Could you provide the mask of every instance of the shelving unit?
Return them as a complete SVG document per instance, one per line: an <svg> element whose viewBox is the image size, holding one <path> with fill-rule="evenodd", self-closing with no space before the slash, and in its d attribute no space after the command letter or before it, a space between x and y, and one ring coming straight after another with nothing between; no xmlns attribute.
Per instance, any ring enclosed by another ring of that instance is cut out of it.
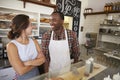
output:
<svg viewBox="0 0 120 80"><path fill-rule="evenodd" d="M120 57L114 56L113 54L109 54L109 53L113 53L114 49L115 50L119 52L119 49L118 49L120 46L120 25L110 24L100 24L98 36L97 41L97 45L95 49L95 52L97 49L97 53L98 53L102 52L104 56L110 57L113 58L120 60ZM99 53L98 55L100 55ZM100 30L101 29L103 30Z"/></svg>
<svg viewBox="0 0 120 80"><path fill-rule="evenodd" d="M40 23L40 27L41 26L49 27L51 25L48 23Z"/></svg>
<svg viewBox="0 0 120 80"><path fill-rule="evenodd" d="M39 21L38 17L39 19L38 15L40 14L26 11L17 10L6 8L0 7L0 33L1 33L0 37L7 37L7 34L10 29L9 28L9 27L11 23L12 18L16 15L19 14L25 14L29 16L32 24L34 27L33 32L32 30L32 35L30 36L38 36L39 35L38 28L39 23L38 19Z"/></svg>
<svg viewBox="0 0 120 80"><path fill-rule="evenodd" d="M110 41L114 39L112 38L115 38L119 40L119 38L120 40L119 36L120 38L120 25L113 25L115 26L111 25L109 25L105 24L107 25L101 24L100 25L99 32L98 36L99 34L98 38L99 36L98 41L105 41L103 40L107 41L104 39L104 36L106 36L110 38L111 38L111 40L106 40L109 42L109 41L111 42L113 41ZM115 43L119 44L117 43L119 42L120 45L120 42L118 40L118 42Z"/></svg>
<svg viewBox="0 0 120 80"><path fill-rule="evenodd" d="M7 37L8 30L9 32L10 30L10 29L0 29L0 37Z"/></svg>
<svg viewBox="0 0 120 80"><path fill-rule="evenodd" d="M120 13L120 11L109 11L111 12L99 11L101 12L97 12L87 13L83 13L84 17L86 18L87 15L95 15L104 14L108 15L110 13Z"/></svg>
<svg viewBox="0 0 120 80"><path fill-rule="evenodd" d="M118 24L114 25L116 24L100 24L100 26L105 26L116 27L120 27L120 24L116 25Z"/></svg>
<svg viewBox="0 0 120 80"><path fill-rule="evenodd" d="M111 49L103 48L99 47L94 49L101 51L105 53L112 51Z"/></svg>
<svg viewBox="0 0 120 80"><path fill-rule="evenodd" d="M120 57L115 56L111 54L105 53L104 54L105 56L113 58L120 60Z"/></svg>
<svg viewBox="0 0 120 80"><path fill-rule="evenodd" d="M100 24L99 34L102 35L115 36L120 37L120 24Z"/></svg>
<svg viewBox="0 0 120 80"><path fill-rule="evenodd" d="M42 35L47 31L51 29L50 26L49 22L50 16L49 14L40 14L40 21L39 34L39 38L42 38Z"/></svg>
<svg viewBox="0 0 120 80"><path fill-rule="evenodd" d="M50 15L48 14L44 14L32 12L19 10L12 9L0 7L0 35L1 33L0 37L7 37L7 33L9 32L10 28L9 27L12 19L15 15L20 14L25 14L29 16L31 20L32 26L34 26L34 29L32 31L32 35L29 36L39 37L39 39L42 38L43 32L44 34L47 30L51 29L50 26L49 21ZM5 25L1 26L1 22L5 23L3 24ZM6 16L8 16L11 15L9 19L9 17Z"/></svg>
<svg viewBox="0 0 120 80"><path fill-rule="evenodd" d="M11 20L4 19L0 19L0 21L11 22Z"/></svg>
<svg viewBox="0 0 120 80"><path fill-rule="evenodd" d="M116 34L112 34L106 33L100 33L100 35L104 35L113 36L119 36L120 38L120 35Z"/></svg>

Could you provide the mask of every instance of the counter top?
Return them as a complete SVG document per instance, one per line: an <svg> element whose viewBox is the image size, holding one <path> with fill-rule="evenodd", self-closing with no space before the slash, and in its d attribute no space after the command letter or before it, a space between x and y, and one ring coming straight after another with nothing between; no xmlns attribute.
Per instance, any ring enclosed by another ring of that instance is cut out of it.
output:
<svg viewBox="0 0 120 80"><path fill-rule="evenodd" d="M28 80L46 80L45 77L46 79L49 75L49 73L44 73L46 74L39 75ZM73 67L75 66L76 68L83 67L81 66L85 65L83 61L81 61L75 64L72 64L72 68Z"/></svg>
<svg viewBox="0 0 120 80"><path fill-rule="evenodd" d="M98 74L106 69L107 67L104 66L99 64L94 63L94 65L92 73L89 74L89 76L85 76L85 68L87 67L83 66L78 68L77 71L80 73L78 74L76 73L71 71L60 76L62 78L65 80L79 80L84 79L88 80Z"/></svg>
<svg viewBox="0 0 120 80"><path fill-rule="evenodd" d="M60 77L64 79L65 80L80 80L84 78L86 78L88 80L90 79L99 73L105 70L107 67L103 66L104 65L96 64L95 62L94 66L98 67L96 69L95 67L92 73L90 73L90 75L88 77L84 76L85 70L85 65L83 63L79 62L77 63L72 65L72 67L76 67L76 68L79 73L80 74L75 75L77 74L75 74L71 71L67 73L63 74L57 77ZM29 80L43 80L49 76L51 74L48 73L38 76L35 77Z"/></svg>
<svg viewBox="0 0 120 80"><path fill-rule="evenodd" d="M96 48L94 48L94 50L98 50L104 52L109 52L113 50L111 49L104 48L98 47Z"/></svg>
<svg viewBox="0 0 120 80"><path fill-rule="evenodd" d="M113 74L117 74L119 72L120 73L120 64L118 64L118 66L114 66L114 64L110 64L113 65L113 66L107 66L106 64L103 65L103 64L101 64L100 63L98 65L100 65L101 66L101 69L98 70L97 68L95 71L93 71L94 73L91 73L89 77L86 78L87 80L103 80L104 79L104 77L107 77L109 74L111 78L113 77ZM30 79L30 80L45 80L45 78L49 76L49 73L45 73L45 74L43 74ZM84 72L84 66L85 66L84 61L83 62L79 62L79 63L73 65L78 68L78 70L82 70ZM84 77L79 79L73 79L73 80L83 80ZM80 75L82 74L83 75L81 71L79 71L80 72ZM70 80L66 78L66 79L63 80ZM119 61L118 62L119 63ZM102 67L102 66L104 66ZM71 74L71 73L70 73ZM64 76L64 75L63 75Z"/></svg>
<svg viewBox="0 0 120 80"><path fill-rule="evenodd" d="M106 52L96 51L95 49L95 56L96 54L95 58L96 56L96 61L101 64L107 66L107 69L98 74L90 79L88 80L103 80L105 76L106 78L109 74L112 79L113 77L113 75L118 73L119 72L120 74L120 59L117 58L119 57L111 56L111 54L107 54L107 57L106 54L103 54ZM106 53L109 53L109 51L111 52L114 50L108 50ZM98 49L97 48L97 50L98 50Z"/></svg>
<svg viewBox="0 0 120 80"><path fill-rule="evenodd" d="M0 59L0 69L2 69L6 68L11 67L11 66L8 59Z"/></svg>
<svg viewBox="0 0 120 80"><path fill-rule="evenodd" d="M117 74L119 72L120 74L120 67L117 68L109 67L103 71L95 76L89 79L90 80L103 80L105 76L106 78L109 74L112 79L113 75L113 74Z"/></svg>
<svg viewBox="0 0 120 80"><path fill-rule="evenodd" d="M105 56L113 58L120 60L120 56L118 55L115 56L115 55L107 53L104 53Z"/></svg>

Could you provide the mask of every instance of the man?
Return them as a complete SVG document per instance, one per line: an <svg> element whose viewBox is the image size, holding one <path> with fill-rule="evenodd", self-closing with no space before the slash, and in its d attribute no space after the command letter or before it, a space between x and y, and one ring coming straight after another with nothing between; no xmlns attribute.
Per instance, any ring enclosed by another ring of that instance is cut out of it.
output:
<svg viewBox="0 0 120 80"><path fill-rule="evenodd" d="M64 15L60 12L53 12L51 15L50 23L52 30L45 33L42 38L42 49L44 54L46 58L45 67L45 72L49 71L54 73L57 74L66 72L70 70L71 61L70 60L70 56L71 54L74 59L74 62L77 62L80 54L79 49L79 45L75 32L71 31L73 30L64 29L63 25L64 21Z"/></svg>

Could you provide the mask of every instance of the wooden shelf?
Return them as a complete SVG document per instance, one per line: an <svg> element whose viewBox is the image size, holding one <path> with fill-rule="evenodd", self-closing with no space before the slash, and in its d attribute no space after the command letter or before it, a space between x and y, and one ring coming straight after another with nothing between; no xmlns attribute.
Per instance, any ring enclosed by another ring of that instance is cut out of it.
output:
<svg viewBox="0 0 120 80"><path fill-rule="evenodd" d="M105 33L100 33L100 35L106 35L111 36L115 36L119 37L120 35L119 34L115 34Z"/></svg>
<svg viewBox="0 0 120 80"><path fill-rule="evenodd" d="M87 15L94 15L103 14L116 13L120 13L120 9L119 11L113 11L107 12L103 11L97 12L88 13L84 13L85 18Z"/></svg>
<svg viewBox="0 0 120 80"><path fill-rule="evenodd" d="M113 50L105 48L98 47L93 49L96 50L104 52L109 52Z"/></svg>
<svg viewBox="0 0 120 80"><path fill-rule="evenodd" d="M114 54L104 53L105 56L113 58L120 60L120 57L116 56L112 55Z"/></svg>
<svg viewBox="0 0 120 80"><path fill-rule="evenodd" d="M3 35L1 34L7 32L11 30L10 28L0 28L0 34Z"/></svg>
<svg viewBox="0 0 120 80"><path fill-rule="evenodd" d="M100 24L100 26L109 26L116 27L120 27L119 23L118 25L116 24Z"/></svg>
<svg viewBox="0 0 120 80"><path fill-rule="evenodd" d="M27 1L28 2L36 4L45 6L53 8L56 8L56 5L49 3L40 1L34 0L20 0L24 2L24 9Z"/></svg>

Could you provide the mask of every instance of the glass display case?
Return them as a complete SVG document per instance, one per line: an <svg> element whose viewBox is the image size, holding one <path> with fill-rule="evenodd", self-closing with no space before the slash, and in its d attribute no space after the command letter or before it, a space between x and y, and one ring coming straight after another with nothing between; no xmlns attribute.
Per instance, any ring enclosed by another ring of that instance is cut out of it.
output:
<svg viewBox="0 0 120 80"><path fill-rule="evenodd" d="M29 16L33 26L34 26L34 28L32 32L32 36L38 36L38 13L31 12L18 10L6 8L0 7L0 37L7 37L7 33L10 31L10 27L11 21L17 14L25 14Z"/></svg>
<svg viewBox="0 0 120 80"><path fill-rule="evenodd" d="M50 26L49 22L50 16L51 15L45 14L40 14L40 20L39 33L39 37L42 38L42 35L46 32L51 29Z"/></svg>
<svg viewBox="0 0 120 80"><path fill-rule="evenodd" d="M108 58L108 56L112 58L114 58L120 60L120 24L117 23L116 25L113 20L110 20L106 23L108 24L100 24L100 26L98 36L97 44L96 49L103 52L103 55L107 56Z"/></svg>
<svg viewBox="0 0 120 80"><path fill-rule="evenodd" d="M71 70L70 71L63 74L57 75L59 76L53 77L51 79L51 75L50 72L40 75L30 79L28 80L85 80L83 79L87 80L93 77L99 73L105 70L107 67L104 66L99 64L94 63L94 65L93 72L88 75L85 75L86 65L85 67L85 63L86 62L82 61L71 65Z"/></svg>

